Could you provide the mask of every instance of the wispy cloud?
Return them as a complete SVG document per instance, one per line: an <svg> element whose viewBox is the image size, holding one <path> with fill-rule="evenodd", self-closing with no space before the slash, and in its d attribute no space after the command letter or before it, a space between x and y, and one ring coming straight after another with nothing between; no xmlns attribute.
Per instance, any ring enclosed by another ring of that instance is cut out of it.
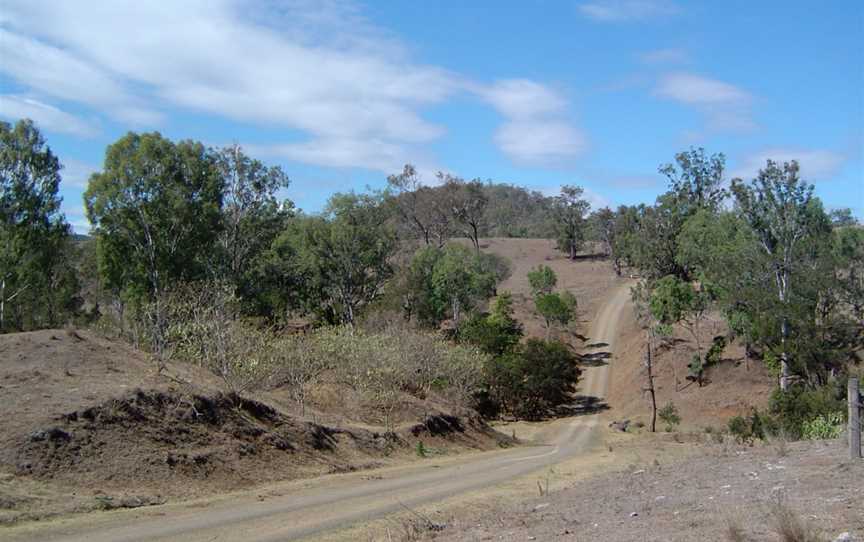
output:
<svg viewBox="0 0 864 542"><path fill-rule="evenodd" d="M495 132L494 141L503 152L515 162L520 164L545 167L560 167L584 152L587 146L587 137L569 121L566 100L551 88L528 80L504 80L476 91L508 120Z"/></svg>
<svg viewBox="0 0 864 542"><path fill-rule="evenodd" d="M738 165L730 172L730 177L749 180L755 177L760 169L765 168L768 159L779 163L795 161L799 162L801 178L811 182L827 181L839 172L846 160L846 156L838 152L822 149L788 148L770 148L745 155L738 161Z"/></svg>
<svg viewBox="0 0 864 542"><path fill-rule="evenodd" d="M64 187L82 189L86 188L90 177L94 172L99 171L100 167L72 159L64 159L62 162L63 168L61 172L62 183Z"/></svg>
<svg viewBox="0 0 864 542"><path fill-rule="evenodd" d="M695 108L705 115L707 129L711 131L734 132L744 132L753 130L758 126L752 118L751 107L753 96L748 92L730 83L690 73L679 72L667 74L661 77L654 91L655 95Z"/></svg>
<svg viewBox="0 0 864 542"><path fill-rule="evenodd" d="M5 29L0 39L1 71L41 95L97 107L116 120L133 124L159 125L168 107L197 111L236 121L295 130L308 136L305 142L283 148L294 159L322 165L369 167L383 167L382 156L409 154L405 145L428 142L444 134L444 128L422 118L422 109L461 90L460 79L442 68L411 63L391 38L377 31L341 3L309 3L304 1L257 5L242 1L192 1L169 5L159 2L92 3L85 7L49 2L12 0L5 7Z"/></svg>
<svg viewBox="0 0 864 542"><path fill-rule="evenodd" d="M691 61L690 55L686 50L678 48L665 48L642 52L638 54L638 58L643 64L652 65L685 64Z"/></svg>
<svg viewBox="0 0 864 542"><path fill-rule="evenodd" d="M752 98L749 93L733 85L721 81L687 73L673 73L665 75L660 81L655 93L660 96L684 103L694 105L748 105Z"/></svg>
<svg viewBox="0 0 864 542"><path fill-rule="evenodd" d="M25 96L13 95L0 95L0 117L12 120L17 120L23 118L30 118L41 128L50 131L88 137L94 136L99 130L90 123L56 107Z"/></svg>
<svg viewBox="0 0 864 542"><path fill-rule="evenodd" d="M489 86L438 66L415 63L399 40L367 21L353 4L332 0L317 2L294 0L277 3L254 3L249 0L191 0L178 3L120 1L79 5L38 0L9 0L5 3L0 40L1 71L38 96L46 106L51 99L85 105L125 125L152 127L166 123L167 111L192 111L238 122L292 131L292 142L270 144L260 151L319 166L367 168L391 172L407 161L424 161L419 148L443 136L447 128L425 118L425 110L460 93L477 93L501 112L509 123L493 137L506 152L520 160L534 161L573 155L584 144L584 137L559 117L568 105L562 96L533 81L519 80ZM541 150L537 142L521 142L515 132L530 127L536 140L547 142Z"/></svg>
<svg viewBox="0 0 864 542"><path fill-rule="evenodd" d="M680 9L675 3L665 0L595 0L579 4L578 9L581 14L592 19L603 22L617 22L640 21L675 15L679 13Z"/></svg>

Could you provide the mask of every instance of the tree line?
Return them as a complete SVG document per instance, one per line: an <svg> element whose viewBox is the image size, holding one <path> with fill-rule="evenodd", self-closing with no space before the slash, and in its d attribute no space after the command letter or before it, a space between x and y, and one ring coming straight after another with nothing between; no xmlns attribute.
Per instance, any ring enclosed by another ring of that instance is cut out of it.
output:
<svg viewBox="0 0 864 542"><path fill-rule="evenodd" d="M427 331L444 329L453 341L479 345L496 370L508 367L522 377L486 378L485 395L495 397L493 382L525 383L530 358L564 359L552 340L527 347L500 283L510 273L508 262L482 251L480 239L491 236L550 237L569 258L578 258L588 245L607 254L618 275L628 269L645 279L638 296L653 334L680 322L692 330L698 346L692 369L695 377L718 356L718 346L700 345L699 323L709 309L722 312L733 338L742 337L751 356L762 359L777 374L780 390L815 389L839 375L861 347L864 312L864 234L848 211L826 212L810 185L800 178L798 164L768 162L753 180L725 182L725 157L692 148L660 168L670 187L653 204L591 210L580 187L567 185L553 198L514 186L439 174L433 185L426 185L411 165L390 176L385 190L334 194L319 214L306 214L280 195L290 179L279 167L269 166L246 155L238 145L214 150L194 141L171 141L156 133L128 133L107 148L102 169L90 177L83 200L92 235L75 237L60 210L61 164L32 122L24 120L13 125L0 122L0 331L37 329L75 322L109 321L125 336L148 347L161 359L177 349L177 300L195 298L188 290L224 292L224 296L197 296L230 311L231 319L273 328L301 319L353 328L398 320ZM549 328L569 322L577 301L566 292L555 293L550 269L539 268L530 275L537 309ZM522 406L502 405L507 393L497 393L497 408L524 413Z"/></svg>

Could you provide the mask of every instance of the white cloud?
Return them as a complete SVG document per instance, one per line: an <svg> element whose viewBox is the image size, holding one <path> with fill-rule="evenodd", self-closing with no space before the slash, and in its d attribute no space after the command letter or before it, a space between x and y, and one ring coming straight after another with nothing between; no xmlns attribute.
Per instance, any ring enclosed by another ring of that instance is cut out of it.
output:
<svg viewBox="0 0 864 542"><path fill-rule="evenodd" d="M671 1L665 0L595 0L580 4L577 9L585 16L601 22L615 22L638 21L670 16L680 13L679 7Z"/></svg>
<svg viewBox="0 0 864 542"><path fill-rule="evenodd" d="M587 148L587 137L567 120L567 101L558 93L548 87L529 80L514 79L499 81L487 87L478 88L476 92L505 117L506 121L495 133L494 140L498 147L516 163L527 165L555 167L563 165L582 153Z"/></svg>
<svg viewBox="0 0 864 542"><path fill-rule="evenodd" d="M547 166L553 166L562 165L573 158L581 154L587 147L587 140L584 134L566 122L555 120L539 119L535 120L518 120L507 122L497 130L494 139L497 145L515 162L526 165Z"/></svg>
<svg viewBox="0 0 864 542"><path fill-rule="evenodd" d="M423 117L424 109L459 93L471 93L492 104L509 122L494 137L517 160L534 163L571 157L584 147L584 136L562 118L568 103L559 93L533 81L518 79L485 85L439 67L411 62L402 43L365 20L354 5L336 1L293 0L264 4L243 0L190 0L178 3L126 1L79 4L34 0L7 0L0 37L0 70L40 96L87 105L118 121L139 126L159 125L170 108L200 112L244 123L291 130L306 138L304 142L268 145L266 151L293 160L323 166L368 168L391 172L416 155L416 148L443 136L446 128ZM516 132L529 126L536 142L519 141Z"/></svg>
<svg viewBox="0 0 864 542"><path fill-rule="evenodd" d="M666 64L684 64L690 62L690 56L688 52L679 48L666 48L642 52L637 56L642 63L651 65Z"/></svg>
<svg viewBox="0 0 864 542"><path fill-rule="evenodd" d="M846 160L846 156L833 151L821 149L783 148L770 148L761 151L746 155L739 161L737 166L730 173L730 178L740 178L748 181L756 176L759 170L764 168L768 159L778 163L789 162L795 160L799 163L801 179L811 182L830 180L840 169Z"/></svg>
<svg viewBox="0 0 864 542"><path fill-rule="evenodd" d="M687 73L672 73L662 77L655 91L657 95L687 104L696 105L748 105L752 99L749 93L733 85L721 81Z"/></svg>
<svg viewBox="0 0 864 542"><path fill-rule="evenodd" d="M522 119L535 117L539 115L556 114L566 108L567 102L557 93L545 86L529 80L518 79L500 81L493 85L483 88L478 88L478 93L488 101L495 108L508 117Z"/></svg>
<svg viewBox="0 0 864 542"><path fill-rule="evenodd" d="M95 172L100 170L99 167L73 159L66 159L62 161L63 168L61 172L61 176L64 187L71 187L81 189L87 188L90 176Z"/></svg>
<svg viewBox="0 0 864 542"><path fill-rule="evenodd" d="M11 95L0 95L0 117L15 121L25 118L31 119L41 128L50 131L88 137L95 135L98 131L93 125L69 113L63 111L56 107L25 96Z"/></svg>
<svg viewBox="0 0 864 542"><path fill-rule="evenodd" d="M162 118L154 109L177 106L239 121L299 130L308 134L314 143L289 147L296 159L320 164L332 160L332 165L351 165L349 155L369 155L357 148L381 142L379 154L404 143L428 142L440 136L445 129L422 118L421 107L439 102L460 89L459 79L439 67L418 65L406 61L400 49L342 4L297 2L257 5L241 0L174 2L130 2L91 3L86 6L49 2L9 2L7 24L13 29L2 36L3 71L22 83L49 96L107 108L112 117L139 124L157 124ZM349 147L341 154L331 147L337 141ZM161 107L140 107L156 103Z"/></svg>
<svg viewBox="0 0 864 542"><path fill-rule="evenodd" d="M654 94L662 98L668 99L699 110L706 117L707 130L717 132L746 132L754 130L758 126L752 117L751 106L754 97L746 91L732 84L698 75L680 72L663 75L654 90Z"/></svg>

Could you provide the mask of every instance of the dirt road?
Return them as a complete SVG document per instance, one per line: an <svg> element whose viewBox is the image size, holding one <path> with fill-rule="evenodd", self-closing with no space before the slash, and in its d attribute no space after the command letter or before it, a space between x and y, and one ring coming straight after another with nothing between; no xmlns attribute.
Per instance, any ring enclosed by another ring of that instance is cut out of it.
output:
<svg viewBox="0 0 864 542"><path fill-rule="evenodd" d="M286 484L206 502L177 504L145 509L125 510L20 526L0 532L5 541L56 541L105 542L171 540L188 541L241 540L245 542L290 540L318 534L372 518L504 482L571 458L587 450L597 440L599 423L597 414L557 420L541 433L542 441L533 446L447 458L404 467L325 477L300 483ZM598 358L606 357L601 353L611 351L617 336L620 316L629 306L629 286L622 285L612 290L590 327L588 338ZM579 392L584 396L605 397L608 381L608 366L604 363L587 369Z"/></svg>

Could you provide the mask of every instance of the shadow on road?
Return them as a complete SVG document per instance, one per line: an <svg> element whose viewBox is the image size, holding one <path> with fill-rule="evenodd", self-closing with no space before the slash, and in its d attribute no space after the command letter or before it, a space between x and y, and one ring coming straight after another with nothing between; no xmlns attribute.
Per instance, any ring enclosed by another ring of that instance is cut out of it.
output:
<svg viewBox="0 0 864 542"><path fill-rule="evenodd" d="M571 403L559 406L556 410L555 415L561 417L581 416L598 413L609 409L610 408L604 399L595 396L585 395L576 395Z"/></svg>
<svg viewBox="0 0 864 542"><path fill-rule="evenodd" d="M608 365L609 360L612 356L611 352L602 351L600 352L596 352L584 354L579 354L578 357L580 365L591 367L596 367Z"/></svg>

